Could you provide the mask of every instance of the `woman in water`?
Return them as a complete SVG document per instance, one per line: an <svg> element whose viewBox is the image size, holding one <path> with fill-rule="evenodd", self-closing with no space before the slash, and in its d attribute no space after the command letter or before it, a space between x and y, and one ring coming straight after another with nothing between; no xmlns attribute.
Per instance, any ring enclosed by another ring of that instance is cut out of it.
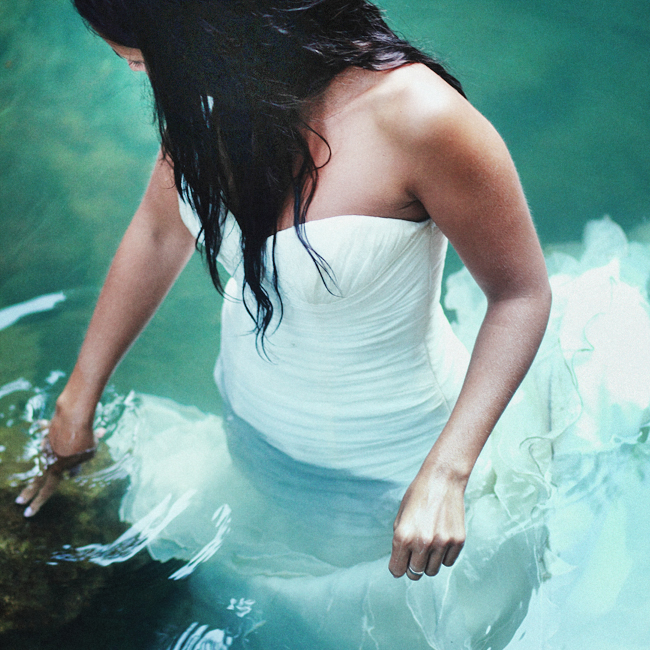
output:
<svg viewBox="0 0 650 650"><path fill-rule="evenodd" d="M75 367L58 401L45 441L47 466L18 498L32 517L54 492L63 472L91 457L97 443L92 430L95 409L112 371L156 310L199 242L216 288L221 289L217 259L229 270L217 380L234 417L257 431L269 448L302 465L365 481L405 486L395 520L389 572L415 581L454 564L465 542L464 495L469 476L487 439L532 362L544 332L550 308L550 292L543 256L513 163L499 135L465 98L459 83L436 62L395 35L383 21L377 8L364 0L74 0L80 15L133 70L146 72L151 82L162 147L147 189L113 261ZM469 362L450 329L439 305L442 263L448 238L487 297L488 307Z"/></svg>

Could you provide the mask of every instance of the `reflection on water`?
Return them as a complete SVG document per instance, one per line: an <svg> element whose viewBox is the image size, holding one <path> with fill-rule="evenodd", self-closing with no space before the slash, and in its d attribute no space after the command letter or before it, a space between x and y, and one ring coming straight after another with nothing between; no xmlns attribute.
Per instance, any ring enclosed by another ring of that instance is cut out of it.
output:
<svg viewBox="0 0 650 650"><path fill-rule="evenodd" d="M247 640L249 636L256 629L257 625L248 626L235 624L225 629L212 629L207 625L201 625L194 621L180 636L176 642L166 647L165 650L227 650L232 647L248 647ZM253 600L231 599L231 603L226 609L235 612L236 616L242 618L248 614L255 603Z"/></svg>
<svg viewBox="0 0 650 650"><path fill-rule="evenodd" d="M111 457L105 444L95 462L65 486L36 520L25 521L13 503L19 482L33 475L38 444L36 421L51 414L53 402L71 367L107 264L141 194L156 147L143 86L81 26L66 1L4 0L0 6L0 202L3 213L0 249L0 491L3 524L0 533L0 646L10 648L138 648L192 650L260 647L260 629L275 647L318 647L296 613L283 611L283 600L258 600L241 582L215 581L207 570L220 560L238 511L225 503L210 509L202 537L182 555L177 547L164 549L161 541L183 517L193 516L198 496L189 491L156 500L133 523L125 523L119 513L134 470L131 442ZM610 212L631 233L642 234L649 209L650 125L646 118L650 76L647 52L650 4L640 0L620 4L467 0L455 3L386 0L383 4L406 33L425 40L449 60L475 102L499 128L514 153L544 242L559 251L573 249L559 240L578 240L585 220ZM546 554L543 564L555 577L532 595L531 616L513 639L513 650L538 649L538 642L554 624L570 647L579 648L589 630L593 649L637 650L648 647L650 612L647 595L649 526L637 505L648 501L646 440L642 437L622 450L555 467L556 486L569 476L581 477L555 495L560 506L549 525L550 544L559 554ZM197 258L182 276L163 309L117 373L97 420L113 433L119 420L138 406L132 390L166 396L219 415L222 408L210 378L219 332L218 300ZM272 547L276 585L305 569L305 558ZM578 584L567 607L576 619L561 618L551 603L573 583ZM358 614L370 636L379 629L369 597ZM324 600L335 582L325 580L329 565L323 564L313 590ZM184 558L153 562L147 551L157 544L159 553ZM354 605L330 603L342 622ZM321 614L302 602L302 618ZM241 548L239 566L256 561ZM359 584L371 569L364 567L354 577ZM192 580L203 586L198 594L188 586ZM623 620L629 645L621 646ZM277 619L292 624L283 634Z"/></svg>
<svg viewBox="0 0 650 650"><path fill-rule="evenodd" d="M50 563L65 562L91 562L100 566L109 566L113 564L126 562L155 542L158 536L172 521L186 510L196 491L188 491L172 503L171 496L167 496L162 502L110 544L91 544L75 548L68 544L64 545L62 551L53 552ZM212 516L217 531L213 539L205 545L186 563L168 577L172 580L179 580L190 576L198 565L210 559L220 548L229 529L230 509L225 503Z"/></svg>
<svg viewBox="0 0 650 650"><path fill-rule="evenodd" d="M25 316L31 314L50 310L57 304L65 299L65 294L59 293L41 296L17 305L10 306L0 310L0 331L13 324Z"/></svg>
<svg viewBox="0 0 650 650"><path fill-rule="evenodd" d="M233 637L229 636L222 630L209 630L208 625L200 625L197 623L192 623L175 644L168 650L226 650L232 646Z"/></svg>

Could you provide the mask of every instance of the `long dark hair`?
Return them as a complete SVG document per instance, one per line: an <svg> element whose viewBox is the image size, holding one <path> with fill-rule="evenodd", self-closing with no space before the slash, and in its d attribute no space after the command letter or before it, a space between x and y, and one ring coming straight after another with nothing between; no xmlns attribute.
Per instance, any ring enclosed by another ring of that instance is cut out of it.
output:
<svg viewBox="0 0 650 650"><path fill-rule="evenodd" d="M397 36L385 23L378 8L365 0L72 0L79 13L93 30L114 43L142 51L153 90L156 116L165 155L172 161L178 190L200 217L206 262L215 287L222 292L217 265L225 214L230 210L240 226L244 274L244 303L262 340L275 312L270 291L278 295L278 279L273 255L279 215L289 196L293 199L293 215L298 234L322 274L328 266L309 245L302 228L319 176L303 133L309 127L301 121L301 109L328 86L336 75L351 65L368 70L387 70L409 63L424 63L463 95L460 84L441 64ZM265 256L266 244L273 237L270 270ZM247 291L254 297L254 305L245 299Z"/></svg>

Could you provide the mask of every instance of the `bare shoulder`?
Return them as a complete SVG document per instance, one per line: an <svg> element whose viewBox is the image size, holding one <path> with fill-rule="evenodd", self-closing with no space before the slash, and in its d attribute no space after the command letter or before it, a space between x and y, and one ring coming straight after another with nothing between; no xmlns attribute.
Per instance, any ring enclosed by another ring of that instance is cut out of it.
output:
<svg viewBox="0 0 650 650"><path fill-rule="evenodd" d="M422 64L413 64L390 71L375 89L374 115L378 128L399 148L414 153L426 153L428 157L439 153L445 156L463 151L499 148L503 145L493 126L465 98L434 72Z"/></svg>
<svg viewBox="0 0 650 650"><path fill-rule="evenodd" d="M376 117L387 131L395 131L401 135L415 134L428 124L432 125L445 120L454 115L467 101L454 89L434 72L422 64L410 64L385 73L381 83L375 89L374 105L376 109Z"/></svg>
<svg viewBox="0 0 650 650"><path fill-rule="evenodd" d="M489 186L496 187L497 181L506 179L509 184L518 183L510 155L503 141L487 119L453 88L433 71L421 64L412 64L387 73L375 90L377 100L373 102L374 118L378 129L388 141L408 194L424 202L425 195L432 195L434 188L441 199L455 195L475 196L479 188Z"/></svg>

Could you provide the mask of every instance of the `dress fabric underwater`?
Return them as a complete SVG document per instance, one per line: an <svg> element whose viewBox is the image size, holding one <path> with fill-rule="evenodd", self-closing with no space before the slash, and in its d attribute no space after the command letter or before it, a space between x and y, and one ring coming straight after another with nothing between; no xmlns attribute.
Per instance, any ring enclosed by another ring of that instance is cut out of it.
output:
<svg viewBox="0 0 650 650"><path fill-rule="evenodd" d="M607 219L589 224L580 258L557 252L548 257L554 301L550 324L534 365L490 438L474 470L466 494L467 543L455 565L419 582L393 578L388 571L393 521L404 492L445 423L462 384L470 350L485 309L484 297L465 269L449 278L444 306L455 312L456 322L450 327L440 304L442 270L447 242L433 222L417 223L359 215L343 215L305 224L305 234L330 271L322 276L292 228L277 234L275 250L284 317L269 328L265 356L258 353L250 317L243 306L239 230L229 217L220 261L230 275L222 312L222 343L215 376L226 405L222 418L160 398L139 395L108 442L114 457L130 456L131 485L122 503L121 517L131 523L163 518L148 546L153 558L189 561L174 577L187 577L194 597L208 611L243 606L242 617L262 648L498 649L645 648L650 640L650 562L647 557L650 520L638 503L650 497L642 472L648 461L647 427L650 416L650 321L647 294L650 271L650 246L628 242L620 228ZM195 214L181 201L181 217L196 236L200 228Z"/></svg>

